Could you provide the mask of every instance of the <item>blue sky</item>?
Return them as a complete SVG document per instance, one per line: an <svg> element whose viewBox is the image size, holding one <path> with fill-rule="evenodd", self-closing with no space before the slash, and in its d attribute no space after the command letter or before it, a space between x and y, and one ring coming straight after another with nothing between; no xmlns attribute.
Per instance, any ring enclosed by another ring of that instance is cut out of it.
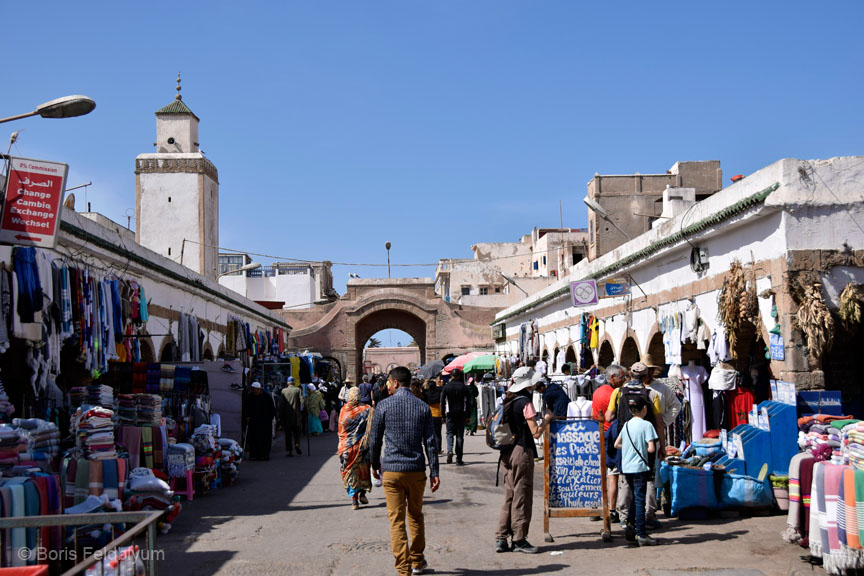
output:
<svg viewBox="0 0 864 576"><path fill-rule="evenodd" d="M864 66L864 3L736 2L412 1L355 1L246 3L208 2L86 3L42 2L36 14L28 3L3 3L4 28L0 41L7 59L0 92L0 116L18 114L63 94L82 93L98 102L90 116L65 120L29 119L2 125L0 144L15 130L22 132L12 154L68 162L71 186L93 181L86 194L94 209L124 224L134 204L134 157L153 150L156 110L173 100L176 73L182 71L184 100L201 119L200 145L220 171L220 245L284 257L355 263L386 263L385 241L391 241L393 263L433 263L442 257L468 257L473 242L514 241L535 226L558 226L561 200L565 226L585 226L584 187L594 173L662 173L679 160L721 159L724 177L750 173L782 157L819 158L862 153ZM335 288L343 293L349 272L366 277L386 276L386 267L335 266ZM393 276L432 276L435 267L394 268Z"/></svg>

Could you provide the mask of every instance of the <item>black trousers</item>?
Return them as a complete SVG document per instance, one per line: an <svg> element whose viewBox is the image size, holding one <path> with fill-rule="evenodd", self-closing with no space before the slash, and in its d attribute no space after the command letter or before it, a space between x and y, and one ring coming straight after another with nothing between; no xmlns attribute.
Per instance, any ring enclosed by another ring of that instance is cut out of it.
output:
<svg viewBox="0 0 864 576"><path fill-rule="evenodd" d="M442 429L443 419L440 417L433 417L433 428L434 428L437 441L438 451L440 451L443 449L442 436Z"/></svg>
<svg viewBox="0 0 864 576"><path fill-rule="evenodd" d="M295 424L293 425L286 425L284 430L285 438L285 448L287 453L293 453L295 446L299 447L301 439L301 427Z"/></svg>
<svg viewBox="0 0 864 576"><path fill-rule="evenodd" d="M455 452L457 461L462 461L463 457L463 452L465 425L465 414L448 414L446 418L447 446L447 450L448 454L454 453L454 439L455 441Z"/></svg>

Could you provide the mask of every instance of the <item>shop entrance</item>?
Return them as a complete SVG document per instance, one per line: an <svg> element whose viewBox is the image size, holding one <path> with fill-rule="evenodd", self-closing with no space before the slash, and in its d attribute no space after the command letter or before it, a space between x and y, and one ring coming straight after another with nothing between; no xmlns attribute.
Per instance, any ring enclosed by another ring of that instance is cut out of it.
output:
<svg viewBox="0 0 864 576"><path fill-rule="evenodd" d="M825 355L822 362L826 389L841 391L844 404L848 403L855 408L859 408L864 405L864 396L859 385L860 375L860 355L864 347L864 329L859 325L846 328L842 324L838 324L832 347Z"/></svg>
<svg viewBox="0 0 864 576"><path fill-rule="evenodd" d="M601 345L599 349L597 365L599 367L605 368L612 364L613 364L615 355L611 343L606 339Z"/></svg>
<svg viewBox="0 0 864 576"><path fill-rule="evenodd" d="M633 337L627 337L622 346L620 357L619 364L627 369L635 363L640 361L638 347Z"/></svg>

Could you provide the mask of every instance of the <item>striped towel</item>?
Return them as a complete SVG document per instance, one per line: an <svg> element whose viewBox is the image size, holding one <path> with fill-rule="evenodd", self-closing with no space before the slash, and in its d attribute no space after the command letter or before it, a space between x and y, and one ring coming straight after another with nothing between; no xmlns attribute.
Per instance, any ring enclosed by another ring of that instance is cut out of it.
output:
<svg viewBox="0 0 864 576"><path fill-rule="evenodd" d="M144 466L148 468L154 468L153 447L153 429L149 427L143 427L141 429L142 449L144 457Z"/></svg>
<svg viewBox="0 0 864 576"><path fill-rule="evenodd" d="M90 495L101 496L104 491L103 464L102 460L91 460L89 467L89 482L88 487Z"/></svg>
<svg viewBox="0 0 864 576"><path fill-rule="evenodd" d="M176 366L169 364L161 364L160 389L161 392L171 392L173 389Z"/></svg>
<svg viewBox="0 0 864 576"><path fill-rule="evenodd" d="M77 460L77 466L75 478L74 499L74 505L82 503L87 497L89 493L89 471L90 461L82 458Z"/></svg>
<svg viewBox="0 0 864 576"><path fill-rule="evenodd" d="M102 462L104 482L104 493L108 498L113 499L119 498L119 483L118 460L107 460Z"/></svg>

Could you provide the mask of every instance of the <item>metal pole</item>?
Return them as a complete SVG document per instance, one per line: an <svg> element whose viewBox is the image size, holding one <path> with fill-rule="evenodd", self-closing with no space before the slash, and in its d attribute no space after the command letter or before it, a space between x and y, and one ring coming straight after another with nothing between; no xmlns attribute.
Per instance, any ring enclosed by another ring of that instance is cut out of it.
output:
<svg viewBox="0 0 864 576"><path fill-rule="evenodd" d="M4 123L21 119L37 115L40 112L36 111L32 112L8 117L0 119L0 123Z"/></svg>

